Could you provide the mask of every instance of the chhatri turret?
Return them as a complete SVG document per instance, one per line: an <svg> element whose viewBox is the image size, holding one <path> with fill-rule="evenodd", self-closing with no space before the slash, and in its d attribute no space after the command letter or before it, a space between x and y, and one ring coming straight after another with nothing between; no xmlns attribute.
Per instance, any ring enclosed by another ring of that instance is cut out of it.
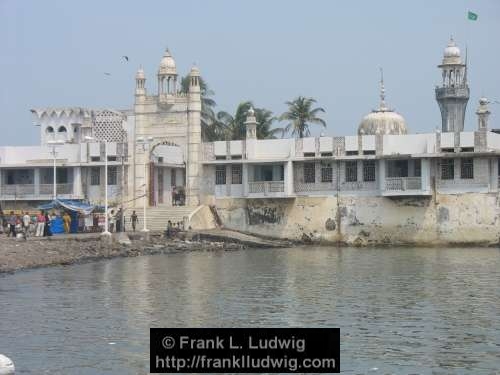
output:
<svg viewBox="0 0 500 375"><path fill-rule="evenodd" d="M438 66L442 71L442 85L435 88L436 99L440 108L442 119L442 132L460 132L464 130L464 121L466 108L469 98L469 88L467 82L467 61L462 63L460 51L452 37L450 41L445 49L442 64Z"/></svg>

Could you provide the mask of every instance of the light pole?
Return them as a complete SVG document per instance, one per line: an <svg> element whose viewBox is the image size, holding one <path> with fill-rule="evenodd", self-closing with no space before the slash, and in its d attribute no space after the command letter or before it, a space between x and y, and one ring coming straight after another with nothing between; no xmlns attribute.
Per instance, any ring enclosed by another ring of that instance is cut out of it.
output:
<svg viewBox="0 0 500 375"><path fill-rule="evenodd" d="M144 137L139 137L136 142L138 145L142 145L143 150L145 155L144 156L144 179L143 192L144 196L143 215L143 227L142 231L145 232L150 232L147 228L147 214L146 210L147 194L147 167L148 159L149 159L146 154L146 150L148 145L153 141L153 137L149 137L146 139L142 138Z"/></svg>
<svg viewBox="0 0 500 375"><path fill-rule="evenodd" d="M95 138L90 136L86 136L85 139L89 141L95 141L99 143L104 143L104 148L105 170L105 223L105 229L102 234L103 235L110 236L111 234L109 231L108 208L108 164L107 145L107 141L105 140L99 140Z"/></svg>
<svg viewBox="0 0 500 375"><path fill-rule="evenodd" d="M47 142L52 148L51 154L53 157L53 200L55 200L57 196L57 189L56 170L56 155L57 157L56 147L65 144L65 141L61 140L53 140Z"/></svg>

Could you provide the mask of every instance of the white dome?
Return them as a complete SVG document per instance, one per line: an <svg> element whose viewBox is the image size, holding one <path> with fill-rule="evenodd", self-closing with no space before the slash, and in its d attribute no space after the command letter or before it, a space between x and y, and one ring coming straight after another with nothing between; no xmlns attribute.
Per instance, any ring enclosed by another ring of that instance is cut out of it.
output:
<svg viewBox="0 0 500 375"><path fill-rule="evenodd" d="M170 53L168 49L167 49L164 54L160 63L158 74L177 74L175 61Z"/></svg>
<svg viewBox="0 0 500 375"><path fill-rule="evenodd" d="M199 68L195 65L191 68L190 75L191 76L200 76L200 72Z"/></svg>
<svg viewBox="0 0 500 375"><path fill-rule="evenodd" d="M460 50L455 43L455 41L451 38L447 46L444 50L443 59L443 64L461 64L461 54Z"/></svg>
<svg viewBox="0 0 500 375"><path fill-rule="evenodd" d="M404 119L399 113L389 110L374 110L363 118L358 128L358 134L361 135L390 134L394 134L398 135L407 133L406 123Z"/></svg>
<svg viewBox="0 0 500 375"><path fill-rule="evenodd" d="M136 75L136 79L145 79L145 75L144 71L141 66L137 71Z"/></svg>

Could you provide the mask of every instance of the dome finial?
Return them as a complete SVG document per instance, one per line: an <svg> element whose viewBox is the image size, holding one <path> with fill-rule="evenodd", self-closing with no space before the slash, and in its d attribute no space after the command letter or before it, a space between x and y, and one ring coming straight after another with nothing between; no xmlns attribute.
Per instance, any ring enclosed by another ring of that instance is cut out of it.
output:
<svg viewBox="0 0 500 375"><path fill-rule="evenodd" d="M385 101L385 90L383 73L383 69L384 68L380 67L380 72L381 76L380 83L380 106L379 110L383 111L387 110L387 109Z"/></svg>

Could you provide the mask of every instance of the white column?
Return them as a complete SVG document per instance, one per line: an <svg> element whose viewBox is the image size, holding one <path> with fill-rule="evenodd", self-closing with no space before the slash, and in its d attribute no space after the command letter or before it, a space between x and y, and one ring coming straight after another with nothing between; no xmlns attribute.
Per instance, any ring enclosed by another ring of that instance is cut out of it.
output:
<svg viewBox="0 0 500 375"><path fill-rule="evenodd" d="M383 159L379 160L378 159L379 166L379 170L378 168L379 174L378 176L377 176L379 180L379 188L381 192L385 191L386 170L386 161Z"/></svg>
<svg viewBox="0 0 500 375"><path fill-rule="evenodd" d="M76 197L80 197L83 195L82 190L81 168L82 167L78 166L73 168L73 195Z"/></svg>
<svg viewBox="0 0 500 375"><path fill-rule="evenodd" d="M421 159L421 178L422 190L430 192L431 191L430 178L430 160L428 159Z"/></svg>
<svg viewBox="0 0 500 375"><path fill-rule="evenodd" d="M248 183L248 175L249 171L248 164L244 163L242 166L242 193L243 197L249 196L248 195L249 188Z"/></svg>
<svg viewBox="0 0 500 375"><path fill-rule="evenodd" d="M284 176L285 182L284 180L285 188L285 195L289 196L293 195L294 189L293 183L294 179L293 172L293 163L290 159L285 165L284 170Z"/></svg>
<svg viewBox="0 0 500 375"><path fill-rule="evenodd" d="M39 168L35 168L34 171L34 193L35 197L39 197L40 193L40 170Z"/></svg>

